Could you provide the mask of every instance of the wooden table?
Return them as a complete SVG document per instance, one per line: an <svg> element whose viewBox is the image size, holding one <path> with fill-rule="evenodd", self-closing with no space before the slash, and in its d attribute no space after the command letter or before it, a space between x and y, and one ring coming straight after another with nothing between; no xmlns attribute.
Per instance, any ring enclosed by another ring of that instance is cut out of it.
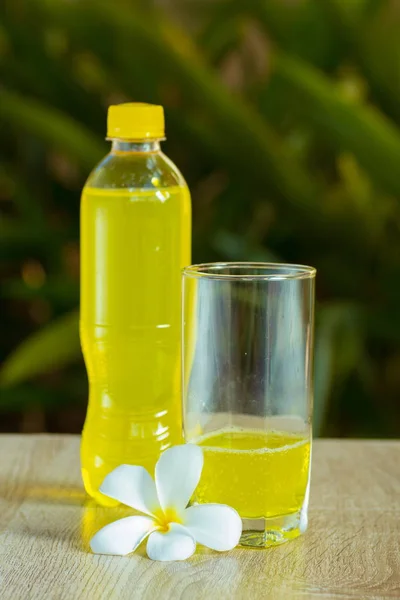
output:
<svg viewBox="0 0 400 600"><path fill-rule="evenodd" d="M252 599L339 598L400 598L400 442L323 440L315 443L313 454L313 471L309 529L305 536L284 545L267 550L238 549L221 554L199 547L195 556L186 562L158 563L150 561L141 550L128 557L93 556L88 549L88 540L98 528L120 516L125 509L101 509L90 502L82 490L79 468L79 438L74 436L15 436L0 436L0 596L2 600L92 599L189 600Z"/></svg>

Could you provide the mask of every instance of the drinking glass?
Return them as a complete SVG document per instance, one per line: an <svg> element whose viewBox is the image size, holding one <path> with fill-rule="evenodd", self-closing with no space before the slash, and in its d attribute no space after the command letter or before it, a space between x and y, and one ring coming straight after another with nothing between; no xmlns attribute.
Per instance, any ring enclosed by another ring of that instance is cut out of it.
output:
<svg viewBox="0 0 400 600"><path fill-rule="evenodd" d="M183 272L183 412L185 441L201 445L204 455L204 468L193 501L199 503L217 502L229 505L237 510L243 521L242 545L264 547L281 543L296 537L306 529L310 474L312 405L313 395L313 346L315 269L309 266L266 263L212 263L186 267Z"/></svg>

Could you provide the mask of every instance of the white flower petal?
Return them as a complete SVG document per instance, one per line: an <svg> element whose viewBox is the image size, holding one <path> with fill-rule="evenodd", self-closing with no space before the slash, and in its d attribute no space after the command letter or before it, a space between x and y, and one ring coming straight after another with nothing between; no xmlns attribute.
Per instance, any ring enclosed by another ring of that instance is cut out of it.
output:
<svg viewBox="0 0 400 600"><path fill-rule="evenodd" d="M125 555L135 550L139 545L156 526L152 518L141 516L131 516L116 521L107 525L98 531L90 541L90 546L93 552L98 554Z"/></svg>
<svg viewBox="0 0 400 600"><path fill-rule="evenodd" d="M164 533L161 531L155 531L150 534L147 544L147 553L150 559L161 561L169 561L184 560L192 556L196 548L196 542L188 530L182 525L175 523L170 523L168 531Z"/></svg>
<svg viewBox="0 0 400 600"><path fill-rule="evenodd" d="M142 466L121 465L106 476L99 489L104 494L122 503L146 514L153 515L155 511L159 510L160 506L158 501L156 488L153 480L147 471Z"/></svg>
<svg viewBox="0 0 400 600"><path fill-rule="evenodd" d="M184 511L183 519L183 523L194 537L198 543L218 551L225 551L233 549L238 543L242 532L242 521L236 510L226 505L218 504L193 505Z"/></svg>
<svg viewBox="0 0 400 600"><path fill-rule="evenodd" d="M201 448L193 444L185 444L171 447L162 454L156 465L155 472L155 479L159 501L163 509L174 508L180 515L186 507L199 481L203 465L203 454Z"/></svg>

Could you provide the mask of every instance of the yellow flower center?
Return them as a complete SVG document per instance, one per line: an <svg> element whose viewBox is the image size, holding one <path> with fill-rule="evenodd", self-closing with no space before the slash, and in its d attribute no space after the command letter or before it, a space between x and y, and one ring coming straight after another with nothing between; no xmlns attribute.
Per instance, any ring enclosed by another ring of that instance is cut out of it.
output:
<svg viewBox="0 0 400 600"><path fill-rule="evenodd" d="M164 533L168 532L170 528L170 523L177 523L182 524L182 521L177 512L174 508L168 508L164 510L159 509L154 512L155 519L160 531Z"/></svg>

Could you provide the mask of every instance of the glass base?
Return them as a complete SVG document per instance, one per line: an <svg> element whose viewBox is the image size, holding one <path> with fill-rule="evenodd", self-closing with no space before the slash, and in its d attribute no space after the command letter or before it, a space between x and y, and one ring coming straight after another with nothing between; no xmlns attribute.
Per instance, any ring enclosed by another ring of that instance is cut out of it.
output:
<svg viewBox="0 0 400 600"><path fill-rule="evenodd" d="M281 515L276 517L255 519L242 519L243 527L243 532L239 542L241 546L256 548L265 548L279 545L296 538L304 532L307 526L305 522L304 515L301 519L301 511L285 515Z"/></svg>

